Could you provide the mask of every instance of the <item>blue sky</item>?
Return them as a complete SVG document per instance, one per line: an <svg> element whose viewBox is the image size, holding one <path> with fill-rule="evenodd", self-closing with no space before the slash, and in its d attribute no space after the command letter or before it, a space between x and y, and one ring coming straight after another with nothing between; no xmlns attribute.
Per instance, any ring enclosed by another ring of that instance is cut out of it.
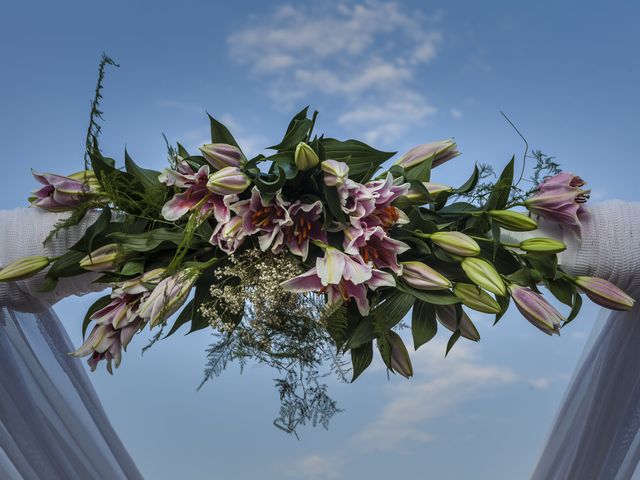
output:
<svg viewBox="0 0 640 480"><path fill-rule="evenodd" d="M23 207L34 184L28 168L66 173L81 169L88 109L100 53L109 52L122 66L108 71L103 106L106 119L101 145L106 153L121 159L125 144L136 161L161 169L166 157L161 133L192 148L208 140L207 111L225 121L248 152L255 153L278 140L290 116L307 103L321 111L318 128L331 136L362 138L381 148L403 151L419 143L454 136L464 155L438 170L433 180L453 184L465 179L476 161L502 166L512 155L523 152L520 140L497 112L505 111L535 147L557 157L565 169L580 174L593 190L593 202L613 197L638 201L636 140L640 107L638 2L555 2L385 1L364 2L208 2L110 2L101 5L84 2L12 2L2 6L4 23L0 33L0 140L2 146L0 208ZM478 316L481 344L459 343L447 360L443 358L445 335L414 354L415 379L388 378L378 364L352 385L332 384L332 392L345 412L336 417L328 430L305 428L299 441L270 426L278 404L270 370L251 366L241 376L235 367L197 393L209 334L171 337L140 357L145 335L133 341L120 369L112 378L101 370L91 376L112 422L147 478L370 478L407 477L495 479L526 478L532 469L564 390L599 309L589 305L560 338L546 338L512 311L496 326ZM92 297L67 299L56 307L75 343L80 342L81 318Z"/></svg>

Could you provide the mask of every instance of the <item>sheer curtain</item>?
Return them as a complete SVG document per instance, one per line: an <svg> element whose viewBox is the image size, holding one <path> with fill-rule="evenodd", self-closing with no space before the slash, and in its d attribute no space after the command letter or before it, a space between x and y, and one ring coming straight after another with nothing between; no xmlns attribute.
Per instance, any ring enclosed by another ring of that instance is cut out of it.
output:
<svg viewBox="0 0 640 480"><path fill-rule="evenodd" d="M74 349L56 314L46 308L40 313L22 313L3 307L0 311L0 455L0 478L52 479L137 479L142 477L114 431L90 382L79 360L66 354Z"/></svg>
<svg viewBox="0 0 640 480"><path fill-rule="evenodd" d="M67 354L74 349L62 324L50 307L58 300L72 294L82 294L94 290L92 275L62 281L54 291L46 294L39 292L42 279L41 274L33 279L12 283L0 283L0 479L138 479L142 477L112 427L80 360ZM0 211L0 266L26 255L60 255L77 241L97 214L91 213L81 225L64 232L43 246L43 240L61 216L41 212L35 209L19 209L12 211Z"/></svg>

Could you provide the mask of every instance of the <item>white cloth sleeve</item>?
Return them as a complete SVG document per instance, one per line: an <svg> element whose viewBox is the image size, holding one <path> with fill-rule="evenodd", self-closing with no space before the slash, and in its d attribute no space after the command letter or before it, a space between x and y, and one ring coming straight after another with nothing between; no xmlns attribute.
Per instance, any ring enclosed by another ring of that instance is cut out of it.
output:
<svg viewBox="0 0 640 480"><path fill-rule="evenodd" d="M3 266L22 257L37 255L52 257L62 255L81 238L85 231L96 219L100 213L96 211L89 211L83 220L76 226L60 231L52 240L43 243L58 221L67 217L70 213L49 213L36 208L21 208L10 211L0 211L0 266ZM19 311L28 312L41 311L43 306L51 306L63 298L72 295L80 295L104 289L106 285L93 283L100 275L92 273L61 279L54 291L40 292L46 270L33 277L22 281L0 283L0 306L6 306ZM34 302L33 297L37 297L38 301Z"/></svg>

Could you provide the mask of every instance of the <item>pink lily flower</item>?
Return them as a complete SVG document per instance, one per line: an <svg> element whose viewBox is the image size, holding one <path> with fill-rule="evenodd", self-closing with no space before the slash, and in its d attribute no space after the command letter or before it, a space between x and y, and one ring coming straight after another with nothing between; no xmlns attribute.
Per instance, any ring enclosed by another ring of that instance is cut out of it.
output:
<svg viewBox="0 0 640 480"><path fill-rule="evenodd" d="M367 295L367 287L372 290L385 286L395 286L395 279L391 274L375 269L368 265L358 256L350 256L333 247L325 246L325 256L316 260L316 266L307 272L281 283L281 287L288 291L301 293L306 292L326 292L328 304L332 304L353 298L362 316L368 315L370 307Z"/></svg>
<svg viewBox="0 0 640 480"><path fill-rule="evenodd" d="M410 183L405 183L401 185L394 185L394 180L392 174L389 172L384 180L378 180L367 183L366 185L375 201L376 208L383 209L390 205L398 197L406 195L409 191L410 187Z"/></svg>
<svg viewBox="0 0 640 480"><path fill-rule="evenodd" d="M338 283L333 283L325 285L318 272L317 266L303 274L281 283L281 287L286 290L298 293L313 292L324 292L327 296L327 301L330 305L353 298L361 315L365 316L369 314L370 308L369 302L367 296L367 287L372 290L386 286L395 287L395 281L392 275L383 271L374 269L371 270L371 276L366 284L362 283L357 284L352 281L342 278Z"/></svg>
<svg viewBox="0 0 640 480"><path fill-rule="evenodd" d="M301 257L306 260L308 253L310 240L318 240L326 243L326 234L322 228L322 224L320 218L322 211L322 204L319 200L310 204L297 201L293 202L288 211L292 222L291 226L283 227L284 236L284 240L289 250L292 253Z"/></svg>
<svg viewBox="0 0 640 480"><path fill-rule="evenodd" d="M121 361L121 350L126 348L133 336L143 325L144 321L138 314L140 304L151 294L150 284L158 284L165 272L165 268L158 268L145 273L135 278L118 284L111 294L112 300L108 305L94 313L91 318L96 324L82 346L71 354L78 357L91 355L88 362L93 372L101 360L107 360L107 370L112 374L112 360L117 368Z"/></svg>
<svg viewBox="0 0 640 480"><path fill-rule="evenodd" d="M34 171L32 174L37 181L44 185L39 189L32 192L32 196L29 200L32 205L53 212L61 212L71 210L81 204L84 196L90 193L90 187L83 181L67 177L49 173L39 173Z"/></svg>
<svg viewBox="0 0 640 480"><path fill-rule="evenodd" d="M546 219L565 225L578 234L581 230L581 224L579 216L582 212L582 205L588 200L590 191L580 189L586 183L579 177L567 172L563 172L544 181L541 185L537 193L524 202L528 210Z"/></svg>
<svg viewBox="0 0 640 480"><path fill-rule="evenodd" d="M365 186L347 178L346 182L338 187L338 191L342 210L349 218L353 226L360 226L360 220L366 217L375 211L376 207L376 203L371 191Z"/></svg>
<svg viewBox="0 0 640 480"><path fill-rule="evenodd" d="M141 319L137 319L121 328L115 328L109 324L96 324L87 339L80 348L72 353L73 356L79 357L91 355L87 362L93 372L96 369L101 360L107 360L107 371L111 374L113 373L112 360L118 369L122 359L122 350L126 348L130 342L134 334L139 330L143 323Z"/></svg>
<svg viewBox="0 0 640 480"><path fill-rule="evenodd" d="M217 224L213 232L210 243L219 247L220 249L228 254L233 254L243 243L246 237L246 233L243 229L243 217L237 215L232 217L229 222Z"/></svg>
<svg viewBox="0 0 640 480"><path fill-rule="evenodd" d="M288 209L289 203L284 200L279 192L272 201L265 201L262 197L258 189L254 187L250 199L238 202L233 207L234 211L243 218L243 229L246 236L258 233L262 233L258 239L260 247L264 251L270 248L275 254L282 250L284 239L283 228L292 226L293 224Z"/></svg>
<svg viewBox="0 0 640 480"><path fill-rule="evenodd" d="M343 247L346 253L353 255L360 255L366 263L371 261L376 268L388 268L398 275L403 271L397 260L397 255L406 252L410 247L406 243L390 238L381 226L376 226L371 228L361 229L354 227L350 227L344 230L344 236Z"/></svg>
<svg viewBox="0 0 640 480"><path fill-rule="evenodd" d="M238 200L237 195L221 195L211 192L207 187L210 169L208 165L203 165L196 173L187 162L181 161L178 166L178 171L167 169L159 176L159 181L169 186L174 186L187 190L183 193L177 194L162 207L162 217L169 221L176 221L190 211L199 209L202 214L206 214L212 210L217 221L224 223L230 219L229 204Z"/></svg>

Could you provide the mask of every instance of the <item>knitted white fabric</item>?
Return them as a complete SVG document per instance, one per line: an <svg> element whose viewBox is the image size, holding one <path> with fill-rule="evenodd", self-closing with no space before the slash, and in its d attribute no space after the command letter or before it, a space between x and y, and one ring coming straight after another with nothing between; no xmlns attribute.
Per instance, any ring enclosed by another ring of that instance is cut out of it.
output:
<svg viewBox="0 0 640 480"><path fill-rule="evenodd" d="M550 237L564 242L567 246L567 250L559 255L559 263L567 273L574 275L596 276L612 282L634 297L640 297L640 203L614 200L586 207L582 219L582 231L580 237L567 229L551 223L540 222L541 228L530 232L503 232L501 237L504 241L519 242L527 238L538 237Z"/></svg>
<svg viewBox="0 0 640 480"><path fill-rule="evenodd" d="M84 232L96 219L100 212L93 211L88 213L79 225L59 232L57 236L43 245L44 241L59 219L68 217L68 213L55 214L34 208L21 208L10 211L0 211L0 266L3 266L22 257L36 255L52 257L61 255L81 238ZM41 311L67 296L84 294L104 289L105 285L91 283L100 275L93 273L61 279L57 287L51 292L40 292L46 270L33 277L24 281L0 283L0 306L6 306L18 311L27 312Z"/></svg>

